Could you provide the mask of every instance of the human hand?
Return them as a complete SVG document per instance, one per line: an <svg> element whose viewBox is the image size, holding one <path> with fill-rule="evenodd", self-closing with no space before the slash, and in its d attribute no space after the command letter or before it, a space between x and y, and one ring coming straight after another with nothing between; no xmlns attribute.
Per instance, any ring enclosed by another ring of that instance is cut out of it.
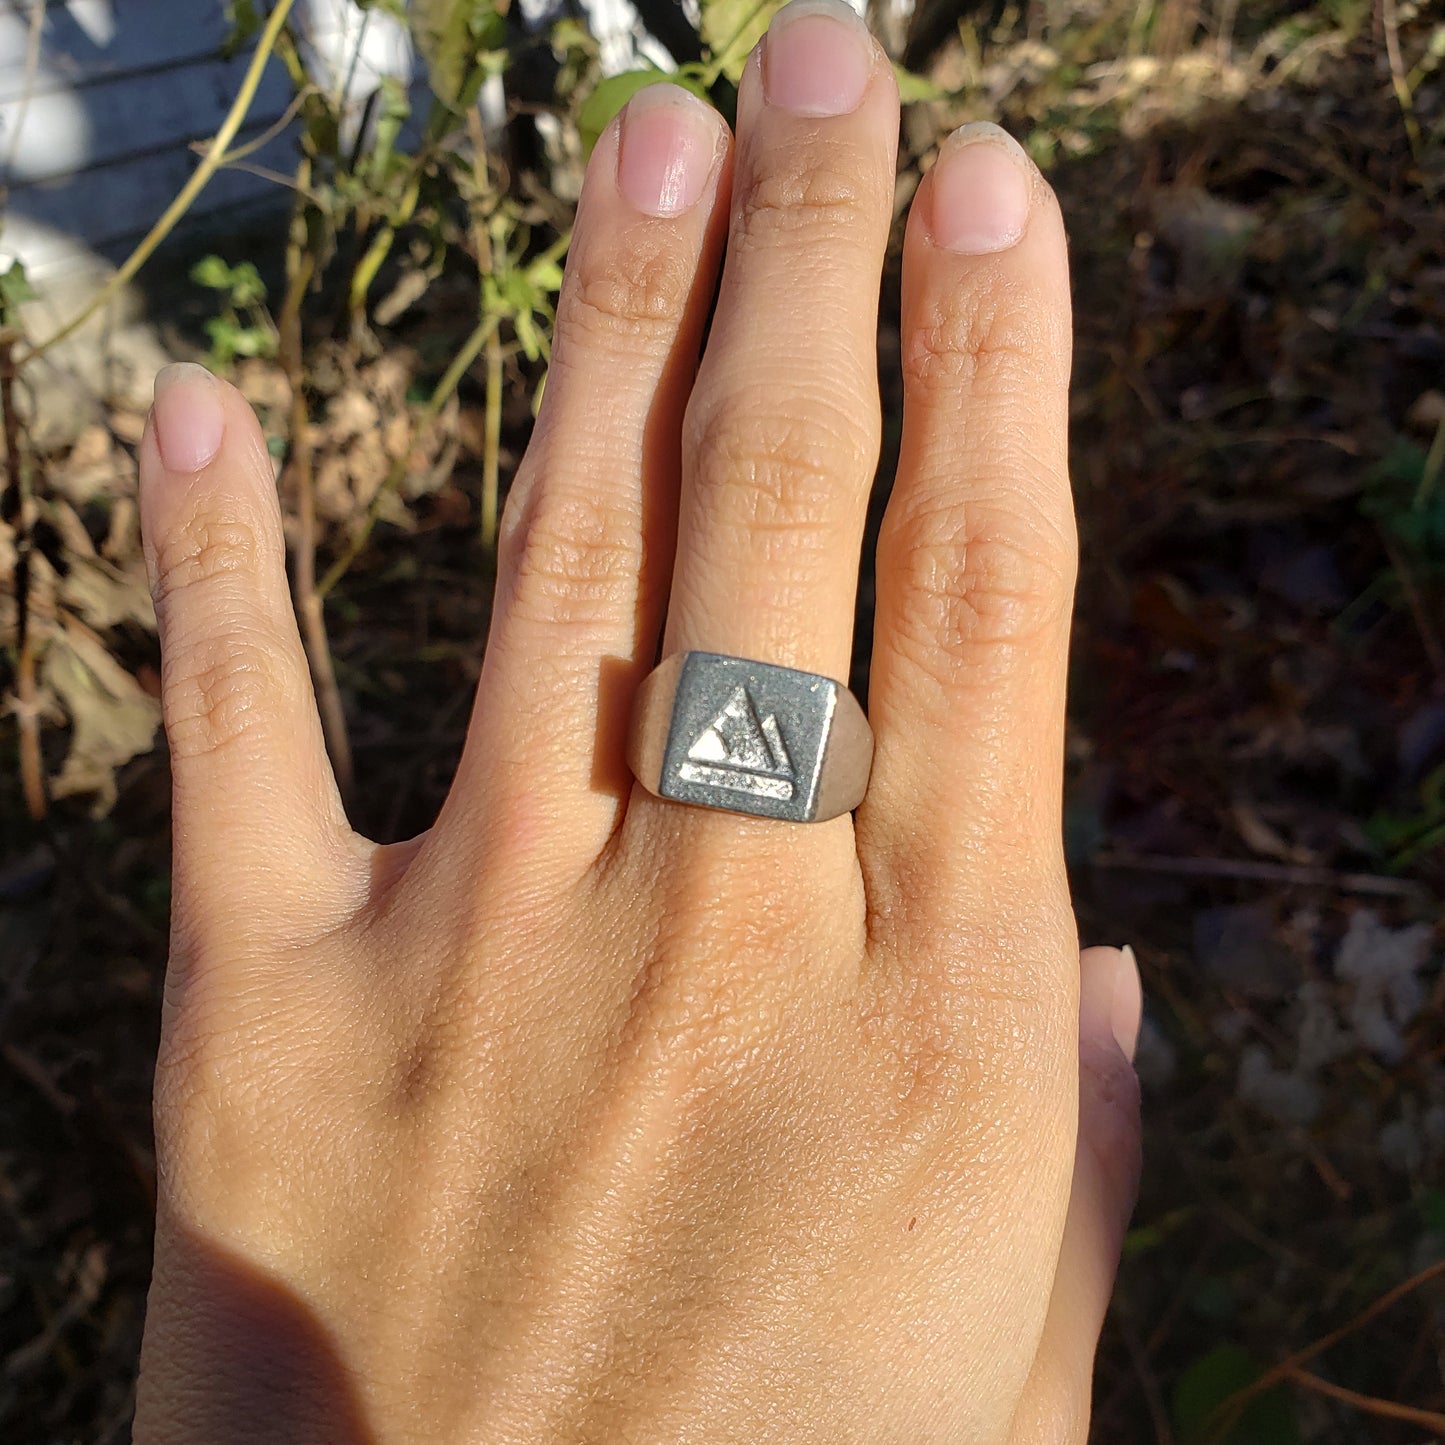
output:
<svg viewBox="0 0 1445 1445"><path fill-rule="evenodd" d="M864 509L879 448L875 300L893 203L898 101L889 65L855 21L815 3L785 12L741 83L735 157L718 116L670 86L645 90L596 147L579 211L545 401L505 517L494 619L465 754L441 817L422 839L380 848L350 832L331 777L289 600L271 464L246 403L194 367L165 375L141 450L141 507L164 650L164 707L174 766L174 918L155 1111L162 1196L135 1436L140 1445L444 1442L1058 1442L1084 1439L1093 1354L1135 1182L1137 977L1127 955L1091 949L1081 971L1060 842L1063 701L1075 546L1067 475L1068 287L1063 228L1052 192L1001 132L971 130L948 142L913 203L905 247L902 337L906 406L899 474L880 542L869 705L877 743L871 790L856 815L805 828L682 807L629 785L623 756L630 698L658 655L698 647L846 677ZM695 364L726 231L723 283L700 371Z"/></svg>

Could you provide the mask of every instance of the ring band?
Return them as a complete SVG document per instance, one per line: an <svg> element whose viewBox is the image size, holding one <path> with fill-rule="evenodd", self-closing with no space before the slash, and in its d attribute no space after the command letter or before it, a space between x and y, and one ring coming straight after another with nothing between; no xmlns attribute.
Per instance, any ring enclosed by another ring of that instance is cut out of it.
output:
<svg viewBox="0 0 1445 1445"><path fill-rule="evenodd" d="M635 700L627 757L635 777L650 792L662 798L693 805L794 822L821 822L853 810L865 795L872 761L873 734L859 701L841 682L791 668L708 652L686 652L666 658L642 683Z"/></svg>

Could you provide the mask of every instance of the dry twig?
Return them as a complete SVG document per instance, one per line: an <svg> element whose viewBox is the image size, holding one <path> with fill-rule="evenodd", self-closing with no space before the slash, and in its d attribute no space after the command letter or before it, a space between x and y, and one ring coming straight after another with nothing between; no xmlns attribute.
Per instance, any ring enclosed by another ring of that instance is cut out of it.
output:
<svg viewBox="0 0 1445 1445"><path fill-rule="evenodd" d="M1330 889L1334 891L1386 897L1417 898L1429 892L1423 885L1411 880L1376 875L1338 872L1327 868L1249 860L1128 854L1122 851L1098 854L1090 860L1093 866L1106 869L1157 873L1189 877L1202 877Z"/></svg>
<svg viewBox="0 0 1445 1445"><path fill-rule="evenodd" d="M1276 1385L1289 1379L1311 1360L1359 1330L1403 1299L1433 1280L1445 1276L1445 1259L1424 1268L1409 1279L1392 1288L1339 1328L1297 1351L1259 1376L1257 1380L1240 1390L1220 1405L1211 1441L1222 1440L1237 1421L1247 1404ZM1330 1387L1327 1393L1341 1387ZM1356 1397L1356 1401L1370 1397Z"/></svg>
<svg viewBox="0 0 1445 1445"><path fill-rule="evenodd" d="M317 532L313 459L306 395L306 380L301 321L302 304L314 274L315 258L307 243L305 196L310 184L310 157L303 156L297 170L297 196L286 254L288 286L279 322L280 356L291 391L289 463L297 503L297 532L293 555L293 586L295 606L311 672L328 751L342 800L349 803L352 791L353 767L345 716L326 630L322 595L316 587Z"/></svg>
<svg viewBox="0 0 1445 1445"><path fill-rule="evenodd" d="M1291 1368L1285 1376L1289 1381L1311 1391L1340 1401L1368 1414L1399 1420L1429 1428L1439 1433L1445 1433L1445 1414L1359 1393L1325 1380L1319 1376L1299 1368Z"/></svg>
<svg viewBox="0 0 1445 1445"><path fill-rule="evenodd" d="M20 777L27 810L33 819L43 819L47 806L40 741L34 629L30 626L29 583L33 544L28 503L28 484L14 394L17 368L14 353L18 333L7 327L0 335L0 417L3 421L4 459L7 484L0 505L0 518L14 525L16 546L14 582L17 616L17 698L16 705Z"/></svg>
<svg viewBox="0 0 1445 1445"><path fill-rule="evenodd" d="M1399 24L1396 0L1379 0L1381 22L1392 87L1401 111L1404 126L1412 155L1418 165L1423 162L1423 151L1420 127L1415 112L1414 99L1405 70L1399 43Z"/></svg>

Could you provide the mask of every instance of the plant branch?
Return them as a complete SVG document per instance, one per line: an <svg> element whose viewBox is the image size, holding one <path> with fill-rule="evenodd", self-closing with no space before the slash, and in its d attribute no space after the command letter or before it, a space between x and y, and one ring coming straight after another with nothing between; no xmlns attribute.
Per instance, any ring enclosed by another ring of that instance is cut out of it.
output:
<svg viewBox="0 0 1445 1445"><path fill-rule="evenodd" d="M1426 510L1441 475L1445 468L1445 413L1442 413L1423 467L1419 484L1412 502L1412 510L1418 513Z"/></svg>
<svg viewBox="0 0 1445 1445"><path fill-rule="evenodd" d="M495 327L488 337L486 345L487 359L483 471L481 494L481 539L484 547L489 553L496 548L500 502L500 444L504 374L503 367L504 358L500 335Z"/></svg>
<svg viewBox="0 0 1445 1445"><path fill-rule="evenodd" d="M412 179L393 214L385 220L353 273L349 289L349 308L353 327L360 325L364 318L368 293L377 273L393 249L398 229L411 221L420 197L421 178L418 174Z"/></svg>
<svg viewBox="0 0 1445 1445"><path fill-rule="evenodd" d="M327 747L338 787L344 802L351 800L353 770L345 717L326 631L322 600L316 589L317 532L313 458L307 402L301 315L303 300L314 274L315 260L307 245L305 194L310 184L311 158L303 157L297 169L297 191L286 255L287 290L279 324L281 361L291 390L289 464L297 506L297 532L293 555L293 587L295 607L310 668Z"/></svg>
<svg viewBox="0 0 1445 1445"><path fill-rule="evenodd" d="M1399 24L1396 0L1380 0L1380 16L1392 86L1401 114L1412 156L1418 165L1423 162L1422 137L1408 78L1405 72L1399 44Z"/></svg>
<svg viewBox="0 0 1445 1445"><path fill-rule="evenodd" d="M1249 1402L1290 1377L1310 1361L1360 1329L1412 1293L1431 1281L1445 1275L1445 1259L1428 1266L1382 1295L1342 1326L1301 1349L1266 1371L1257 1379L1221 1403L1214 1417L1217 1422L1209 1438L1212 1442L1224 1439Z"/></svg>
<svg viewBox="0 0 1445 1445"><path fill-rule="evenodd" d="M481 539L485 550L490 553L495 549L499 508L499 464L503 374L503 354L499 330L495 327L486 339L487 363L483 468L480 502ZM476 190L469 207L470 226L480 285L485 292L485 279L495 266L488 223L493 197L486 139L478 111L474 107L468 114L467 123L472 152L472 178Z"/></svg>
<svg viewBox="0 0 1445 1445"><path fill-rule="evenodd" d="M1432 1430L1438 1436L1445 1432L1445 1414L1363 1394L1335 1384L1298 1367L1289 1370L1286 1377L1290 1382L1317 1393L1340 1401L1368 1414L1403 1421Z"/></svg>
<svg viewBox="0 0 1445 1445"><path fill-rule="evenodd" d="M1176 876L1215 878L1289 886L1316 887L1372 896L1414 898L1427 893L1425 886L1412 880L1368 874L1338 872L1324 867L1278 863L1261 860L1137 854L1116 851L1101 853L1089 860L1090 866L1107 869L1158 873Z"/></svg>
<svg viewBox="0 0 1445 1445"><path fill-rule="evenodd" d="M24 362L43 354L83 326L90 318L105 308L133 277L178 224L227 157L228 148L249 113L266 66L294 0L277 0L229 111L204 158L175 199L104 286L100 287L85 306L56 332L32 348L22 359Z"/></svg>
<svg viewBox="0 0 1445 1445"><path fill-rule="evenodd" d="M8 327L0 334L0 411L3 415L4 456L7 486L0 502L0 517L13 524L16 542L14 582L17 616L17 709L19 769L27 811L37 821L45 817L47 806L40 744L33 629L29 625L29 577L33 551L28 503L28 488L13 389L17 370L14 352L16 333Z"/></svg>

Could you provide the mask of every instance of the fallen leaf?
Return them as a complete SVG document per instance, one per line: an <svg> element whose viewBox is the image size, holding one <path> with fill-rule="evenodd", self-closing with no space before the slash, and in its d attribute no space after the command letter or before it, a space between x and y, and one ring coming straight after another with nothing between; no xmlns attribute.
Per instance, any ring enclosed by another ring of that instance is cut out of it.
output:
<svg viewBox="0 0 1445 1445"><path fill-rule="evenodd" d="M115 769L152 747L161 714L159 705L105 649L100 640L79 624L69 621L47 646L42 665L42 680L62 703L71 723L70 745L60 772L51 780L50 791L55 798L94 793L93 816L103 816L116 802Z"/></svg>

